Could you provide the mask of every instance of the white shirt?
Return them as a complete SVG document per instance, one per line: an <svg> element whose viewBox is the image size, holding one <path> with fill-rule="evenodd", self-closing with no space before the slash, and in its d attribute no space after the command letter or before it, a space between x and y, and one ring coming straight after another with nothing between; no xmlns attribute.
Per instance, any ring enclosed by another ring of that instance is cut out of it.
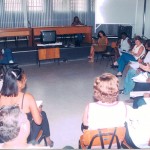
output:
<svg viewBox="0 0 150 150"><path fill-rule="evenodd" d="M106 104L102 103L99 101L98 103L94 102L89 104L88 119L88 125L90 130L93 130L101 128L108 128L115 127L124 126L124 125L126 118L127 113L126 106L122 101L116 102L112 104Z"/></svg>
<svg viewBox="0 0 150 150"><path fill-rule="evenodd" d="M150 137L150 104L147 104L142 106L137 109L132 109L132 112L130 112L129 117L128 121L127 119L129 134L133 142L137 147L142 148L150 148L150 146L148 146L148 144Z"/></svg>
<svg viewBox="0 0 150 150"><path fill-rule="evenodd" d="M147 52L149 53L147 53L145 58L144 59L144 63L150 63L150 51Z"/></svg>
<svg viewBox="0 0 150 150"><path fill-rule="evenodd" d="M120 47L121 46L119 49L119 51L120 55L122 51L124 51L128 52L130 49L131 48L129 43L128 42L129 38L127 36L126 39L121 39Z"/></svg>
<svg viewBox="0 0 150 150"><path fill-rule="evenodd" d="M133 49L133 52L137 54L140 48L143 47L144 48L143 51L139 57L138 55L138 57L133 55L136 60L137 60L142 56L144 55L146 51L145 52L145 48L143 44L138 45L140 46L135 45Z"/></svg>

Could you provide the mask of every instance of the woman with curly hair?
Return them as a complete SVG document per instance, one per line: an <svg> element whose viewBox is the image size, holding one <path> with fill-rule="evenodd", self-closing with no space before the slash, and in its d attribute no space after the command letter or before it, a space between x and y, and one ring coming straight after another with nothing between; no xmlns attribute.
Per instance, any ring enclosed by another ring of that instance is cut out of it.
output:
<svg viewBox="0 0 150 150"><path fill-rule="evenodd" d="M124 126L124 125L126 118L127 111L127 107L123 102L118 100L119 92L119 83L118 78L114 75L110 73L105 73L95 79L93 89L94 87L94 93L93 95L95 102L90 103L86 106L85 111L83 115L83 120L82 129L88 129L93 130L98 129Z"/></svg>

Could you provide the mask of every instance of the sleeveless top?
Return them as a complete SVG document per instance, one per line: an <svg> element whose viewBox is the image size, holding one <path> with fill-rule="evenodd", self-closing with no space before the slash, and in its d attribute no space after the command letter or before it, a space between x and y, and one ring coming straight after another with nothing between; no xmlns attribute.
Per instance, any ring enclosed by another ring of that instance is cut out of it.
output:
<svg viewBox="0 0 150 150"><path fill-rule="evenodd" d="M30 122L32 121L32 115L29 111L29 113L26 113L27 117ZM25 93L23 93L22 101L21 105L21 109L23 109L23 105L24 97Z"/></svg>
<svg viewBox="0 0 150 150"><path fill-rule="evenodd" d="M106 50L107 45L106 41L107 37L103 36L105 37L101 38L98 39L98 43L93 45L94 46L94 50L100 52L98 51L102 51Z"/></svg>
<svg viewBox="0 0 150 150"><path fill-rule="evenodd" d="M142 46L144 48L143 51L139 57L138 55L138 57L133 55L136 60L137 60L146 53L146 52L145 48L143 44L138 45L140 46L135 45L133 49L134 54L135 53L138 53L139 50Z"/></svg>
<svg viewBox="0 0 150 150"><path fill-rule="evenodd" d="M90 130L93 130L101 128L108 128L115 127L124 126L124 125L126 118L127 114L126 106L123 102L119 101L119 102L111 104L107 104L107 105L100 102L99 103L93 102L94 103L89 103L88 120L88 125Z"/></svg>
<svg viewBox="0 0 150 150"><path fill-rule="evenodd" d="M129 38L128 37L125 39L121 39L121 44L120 42L121 48L120 46L121 49L126 51L127 53L129 51L130 47L129 43L128 42Z"/></svg>

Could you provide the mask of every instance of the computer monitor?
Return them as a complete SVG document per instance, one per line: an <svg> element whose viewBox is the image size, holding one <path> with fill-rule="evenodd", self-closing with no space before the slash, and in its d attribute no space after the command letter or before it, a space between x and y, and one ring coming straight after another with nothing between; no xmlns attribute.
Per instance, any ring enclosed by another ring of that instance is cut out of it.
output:
<svg viewBox="0 0 150 150"><path fill-rule="evenodd" d="M56 31L54 30L42 30L41 33L41 43L45 44L48 43L56 43Z"/></svg>

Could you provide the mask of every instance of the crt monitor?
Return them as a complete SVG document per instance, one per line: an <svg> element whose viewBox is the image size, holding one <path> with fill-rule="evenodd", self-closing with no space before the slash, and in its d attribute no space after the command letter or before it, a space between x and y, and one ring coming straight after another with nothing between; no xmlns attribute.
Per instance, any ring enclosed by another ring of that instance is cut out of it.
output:
<svg viewBox="0 0 150 150"><path fill-rule="evenodd" d="M41 43L45 44L44 43L46 44L47 43L56 43L56 31L54 30L43 30L45 31L41 31Z"/></svg>

